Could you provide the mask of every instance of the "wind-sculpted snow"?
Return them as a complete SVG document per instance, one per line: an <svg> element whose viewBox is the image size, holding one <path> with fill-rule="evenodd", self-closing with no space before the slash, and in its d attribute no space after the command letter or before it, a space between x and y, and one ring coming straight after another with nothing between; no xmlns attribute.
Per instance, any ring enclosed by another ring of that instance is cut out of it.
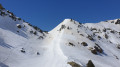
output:
<svg viewBox="0 0 120 67"><path fill-rule="evenodd" d="M98 67L119 67L120 65L120 23L119 19L104 21L103 21L99 23L87 23L83 24L76 21L72 19L66 19L52 30L48 32L46 31L41 30L41 29L26 22L20 18L16 17L13 13L4 9L0 9L0 67L89 67L93 66Z"/></svg>

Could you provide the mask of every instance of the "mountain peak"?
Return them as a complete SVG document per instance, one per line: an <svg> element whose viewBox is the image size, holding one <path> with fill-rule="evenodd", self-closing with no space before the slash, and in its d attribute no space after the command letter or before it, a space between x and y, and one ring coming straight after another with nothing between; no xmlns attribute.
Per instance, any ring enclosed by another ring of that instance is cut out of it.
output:
<svg viewBox="0 0 120 67"><path fill-rule="evenodd" d="M35 26L31 25L32 24L27 23L20 18L17 18L12 12L5 10L1 10L0 8L0 67L28 67L28 65L30 65L29 67L75 67L73 66L80 67L91 67L92 64L92 67L119 67L120 61L120 21L119 19L115 20L106 21L99 23L88 23L82 24L72 19L66 19L62 22L56 27L51 31L48 34L46 31L46 33Z"/></svg>
<svg viewBox="0 0 120 67"><path fill-rule="evenodd" d="M71 19L64 19L63 22L70 22Z"/></svg>
<svg viewBox="0 0 120 67"><path fill-rule="evenodd" d="M68 24L74 24L72 23L76 24L80 24L80 23L72 19L64 19L63 23Z"/></svg>
<svg viewBox="0 0 120 67"><path fill-rule="evenodd" d="M57 31L55 32L59 31L58 32L62 31L66 29L73 29L77 27L81 26L81 23L78 22L72 19L64 19L62 22L51 31L49 32L53 32Z"/></svg>

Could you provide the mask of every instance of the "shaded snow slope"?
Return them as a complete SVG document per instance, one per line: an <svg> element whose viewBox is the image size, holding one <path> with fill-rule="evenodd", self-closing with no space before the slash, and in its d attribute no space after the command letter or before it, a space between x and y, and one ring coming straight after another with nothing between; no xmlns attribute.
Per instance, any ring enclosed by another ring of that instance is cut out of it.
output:
<svg viewBox="0 0 120 67"><path fill-rule="evenodd" d="M119 67L120 65L120 20L118 19L105 21L98 23L90 23L82 24L74 20L70 19L66 19L56 27L52 30L48 32L44 31L43 31L35 26L30 25L32 24L27 23L23 20L22 19L17 17L11 12L4 9L0 10L0 67L75 67L71 65L74 64L78 66L76 67L87 67L87 64L90 59L93 63L95 67Z"/></svg>

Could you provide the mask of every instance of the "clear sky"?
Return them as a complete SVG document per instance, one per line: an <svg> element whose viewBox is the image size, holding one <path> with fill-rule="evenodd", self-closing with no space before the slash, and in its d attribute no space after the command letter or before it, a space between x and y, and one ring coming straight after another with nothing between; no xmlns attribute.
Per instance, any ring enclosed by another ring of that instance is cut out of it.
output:
<svg viewBox="0 0 120 67"><path fill-rule="evenodd" d="M45 30L49 31L50 30L57 26L57 25L65 19L68 18L73 18L73 19L78 21L82 23L96 23L96 22L108 20L120 18L120 0L0 0L0 2L4 7L12 12L17 16L20 17L26 21L32 24L37 26L42 29Z"/></svg>

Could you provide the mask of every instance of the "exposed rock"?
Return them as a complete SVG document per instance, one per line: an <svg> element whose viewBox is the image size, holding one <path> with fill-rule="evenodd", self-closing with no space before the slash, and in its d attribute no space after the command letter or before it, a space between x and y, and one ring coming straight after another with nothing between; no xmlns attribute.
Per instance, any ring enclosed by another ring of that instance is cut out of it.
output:
<svg viewBox="0 0 120 67"><path fill-rule="evenodd" d="M116 24L120 24L120 19L119 19L114 23Z"/></svg>
<svg viewBox="0 0 120 67"><path fill-rule="evenodd" d="M80 43L84 46L88 46L89 45L85 42Z"/></svg>
<svg viewBox="0 0 120 67"><path fill-rule="evenodd" d="M105 38L108 39L108 35L106 34L105 33Z"/></svg>
<svg viewBox="0 0 120 67"><path fill-rule="evenodd" d="M0 3L0 9L4 9L2 5Z"/></svg>
<svg viewBox="0 0 120 67"><path fill-rule="evenodd" d="M87 67L95 67L95 66L91 60L89 60L87 64Z"/></svg>
<svg viewBox="0 0 120 67"><path fill-rule="evenodd" d="M61 28L58 30L62 31L61 30L66 28L66 26L65 25L61 25Z"/></svg>
<svg viewBox="0 0 120 67"><path fill-rule="evenodd" d="M69 46L75 46L73 43L69 42Z"/></svg>
<svg viewBox="0 0 120 67"><path fill-rule="evenodd" d="M94 40L92 36L88 35L87 38L93 41Z"/></svg>
<svg viewBox="0 0 120 67"><path fill-rule="evenodd" d="M120 45L117 45L117 48L120 49Z"/></svg>
<svg viewBox="0 0 120 67"><path fill-rule="evenodd" d="M21 51L23 53L25 53L25 49L23 47Z"/></svg>
<svg viewBox="0 0 120 67"><path fill-rule="evenodd" d="M83 67L81 65L77 64L78 63L71 61L73 62L68 62L68 64L69 64L73 67Z"/></svg>
<svg viewBox="0 0 120 67"><path fill-rule="evenodd" d="M97 53L96 49L92 49L91 52L96 55L97 55Z"/></svg>
<svg viewBox="0 0 120 67"><path fill-rule="evenodd" d="M17 26L19 29L22 28L22 27L19 23Z"/></svg>

